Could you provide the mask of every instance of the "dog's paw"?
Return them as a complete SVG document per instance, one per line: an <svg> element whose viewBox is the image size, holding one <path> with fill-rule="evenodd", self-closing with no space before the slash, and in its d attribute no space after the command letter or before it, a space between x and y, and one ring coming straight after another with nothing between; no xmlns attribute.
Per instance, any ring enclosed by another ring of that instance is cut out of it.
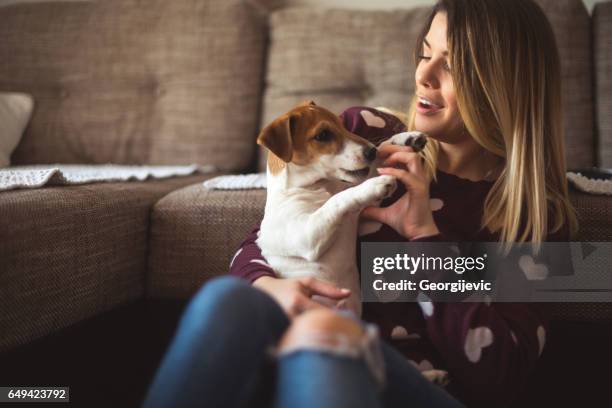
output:
<svg viewBox="0 0 612 408"><path fill-rule="evenodd" d="M449 384L449 379L448 372L443 370L432 369L430 370L426 370L421 373L423 376L433 383L440 386L444 387Z"/></svg>
<svg viewBox="0 0 612 408"><path fill-rule="evenodd" d="M383 143L389 143L394 145L407 146L412 147L415 152L419 152L423 150L427 142L427 138L424 133L415 131L409 132L403 132L395 135L388 139L389 140Z"/></svg>
<svg viewBox="0 0 612 408"><path fill-rule="evenodd" d="M389 175L382 175L367 180L361 185L364 191L365 191L364 204L368 204L380 201L392 195L396 188L396 178Z"/></svg>

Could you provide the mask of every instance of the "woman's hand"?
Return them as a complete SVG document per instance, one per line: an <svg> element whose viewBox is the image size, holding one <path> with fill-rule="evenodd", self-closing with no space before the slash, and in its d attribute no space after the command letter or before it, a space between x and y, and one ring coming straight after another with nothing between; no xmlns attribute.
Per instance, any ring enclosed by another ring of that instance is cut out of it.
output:
<svg viewBox="0 0 612 408"><path fill-rule="evenodd" d="M331 284L311 277L283 279L267 276L263 276L253 281L254 286L264 291L274 298L288 315L291 318L307 310L312 309L329 307L310 298L315 295L335 301L347 298L350 294L350 290L339 288Z"/></svg>
<svg viewBox="0 0 612 408"><path fill-rule="evenodd" d="M376 207L368 207L360 214L365 218L387 224L404 237L411 239L436 235L439 231L434 221L430 205L429 186L430 182L426 175L420 155L414 152L411 147L386 144L379 148L378 153L383 160L383 166L377 170L382 175L393 175L405 186L406 193L389 207L382 208Z"/></svg>

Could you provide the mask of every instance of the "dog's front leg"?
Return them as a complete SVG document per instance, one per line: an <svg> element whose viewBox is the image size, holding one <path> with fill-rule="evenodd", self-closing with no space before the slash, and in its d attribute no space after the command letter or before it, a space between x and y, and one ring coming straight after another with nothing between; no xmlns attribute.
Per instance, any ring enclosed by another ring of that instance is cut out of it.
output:
<svg viewBox="0 0 612 408"><path fill-rule="evenodd" d="M306 241L305 246L308 250L304 252L307 260L316 261L329 247L334 237L336 230L347 214L360 211L367 206L385 198L392 194L396 186L395 177L384 175L367 180L359 185L340 192L331 197L324 205L308 216L304 237Z"/></svg>

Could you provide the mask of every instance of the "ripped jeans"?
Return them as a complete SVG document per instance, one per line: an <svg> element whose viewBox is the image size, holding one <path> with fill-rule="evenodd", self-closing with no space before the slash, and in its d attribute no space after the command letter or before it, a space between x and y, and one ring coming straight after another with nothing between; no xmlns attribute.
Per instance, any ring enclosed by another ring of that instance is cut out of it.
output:
<svg viewBox="0 0 612 408"><path fill-rule="evenodd" d="M270 296L235 277L226 276L214 279L203 286L190 302L181 319L175 336L153 380L144 403L144 407L249 407L254 406L342 408L379 407L458 407L463 406L440 387L431 383L400 354L384 342L368 343L376 349L357 353L350 349L340 352L311 347L301 348L273 357L275 345L289 326L290 322L280 307Z"/></svg>

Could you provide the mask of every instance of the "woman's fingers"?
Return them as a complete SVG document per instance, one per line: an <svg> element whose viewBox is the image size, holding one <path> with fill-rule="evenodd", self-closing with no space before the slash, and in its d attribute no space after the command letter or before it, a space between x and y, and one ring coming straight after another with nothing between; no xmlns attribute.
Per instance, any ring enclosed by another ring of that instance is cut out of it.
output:
<svg viewBox="0 0 612 408"><path fill-rule="evenodd" d="M333 299L342 299L348 297L350 294L350 290L338 287L332 284L319 280L315 278L304 278L300 280L305 286L309 292L308 295L312 295L314 294L326 297Z"/></svg>
<svg viewBox="0 0 612 408"><path fill-rule="evenodd" d="M382 175L390 175L394 176L403 183L408 191L412 190L421 183L421 179L416 176L405 170L389 167L377 168L378 173Z"/></svg>
<svg viewBox="0 0 612 408"><path fill-rule="evenodd" d="M389 144L385 144L377 147L377 158L384 160L388 157L394 153L399 152L415 152L412 148L408 146L404 146Z"/></svg>
<svg viewBox="0 0 612 408"><path fill-rule="evenodd" d="M402 151L393 153L383 161L383 166L393 167L397 165L407 168L412 173L420 176L423 172L423 167L422 160L421 156L417 153L409 152L404 152Z"/></svg>

